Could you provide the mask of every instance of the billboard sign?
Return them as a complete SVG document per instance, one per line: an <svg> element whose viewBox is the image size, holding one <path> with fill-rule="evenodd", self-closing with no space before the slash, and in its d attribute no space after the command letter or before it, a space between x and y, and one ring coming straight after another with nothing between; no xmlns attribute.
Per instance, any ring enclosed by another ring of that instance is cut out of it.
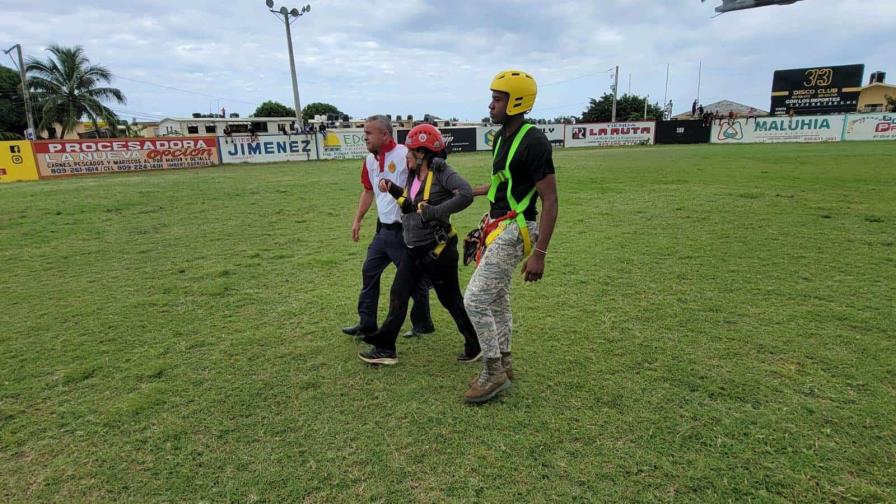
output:
<svg viewBox="0 0 896 504"><path fill-rule="evenodd" d="M482 151L489 151L493 148L495 136L500 129L500 126L493 126L485 127L479 126L477 129L476 149ZM547 124L545 125L533 125L542 131L554 147L562 147L564 144L564 124Z"/></svg>
<svg viewBox="0 0 896 504"><path fill-rule="evenodd" d="M896 140L896 113L872 113L874 114L848 115L844 139L849 141L858 140Z"/></svg>
<svg viewBox="0 0 896 504"><path fill-rule="evenodd" d="M643 145L649 145L654 143L655 131L655 123L651 121L638 121L634 122L594 123L568 125L565 129L565 147Z"/></svg>
<svg viewBox="0 0 896 504"><path fill-rule="evenodd" d="M260 136L255 142L248 136L230 137L218 137L222 163L254 163L304 161L317 159L315 144L317 135L309 134L299 135L270 135Z"/></svg>
<svg viewBox="0 0 896 504"><path fill-rule="evenodd" d="M365 158L368 153L365 141L363 129L342 129L340 130L329 130L324 134L320 134L323 138L323 144L320 149L320 159L358 159Z"/></svg>
<svg viewBox="0 0 896 504"><path fill-rule="evenodd" d="M445 142L450 153L463 152L473 152L477 150L477 128L473 127L459 127L453 128L449 127L447 128L439 128ZM405 143L409 130L403 129L397 132L397 137L396 141L401 144Z"/></svg>
<svg viewBox="0 0 896 504"><path fill-rule="evenodd" d="M7 182L30 180L36 180L39 178L30 141L2 141L0 144L0 183Z"/></svg>
<svg viewBox="0 0 896 504"><path fill-rule="evenodd" d="M191 137L189 138L137 139L97 139L37 141L33 143L38 168L41 177L46 177L154 170L165 170L205 167L220 165L216 137Z"/></svg>
<svg viewBox="0 0 896 504"><path fill-rule="evenodd" d="M864 73L864 64L809 68L774 71L770 110L772 115L786 115L791 108L798 114L824 114L856 112Z"/></svg>
<svg viewBox="0 0 896 504"><path fill-rule="evenodd" d="M820 116L787 118L775 117L764 117L747 120L741 119L731 121L713 122L710 142L720 144L758 143L807 142L835 142L841 140L846 116L838 116Z"/></svg>

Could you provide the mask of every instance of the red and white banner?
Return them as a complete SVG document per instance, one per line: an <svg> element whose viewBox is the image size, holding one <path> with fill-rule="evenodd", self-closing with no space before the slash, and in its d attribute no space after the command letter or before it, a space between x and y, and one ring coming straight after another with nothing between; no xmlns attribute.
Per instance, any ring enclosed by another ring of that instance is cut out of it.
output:
<svg viewBox="0 0 896 504"><path fill-rule="evenodd" d="M844 134L844 140L850 141L855 140L896 140L896 113L873 113L869 114L850 114L847 119L846 128Z"/></svg>
<svg viewBox="0 0 896 504"><path fill-rule="evenodd" d="M637 145L653 145L655 136L655 123L651 121L638 121L634 122L593 123L566 125L565 130L565 147L604 146Z"/></svg>
<svg viewBox="0 0 896 504"><path fill-rule="evenodd" d="M194 137L190 138L129 139L95 139L35 141L33 145L39 172L41 177L46 177L154 170L164 170L207 167L220 164L216 137Z"/></svg>

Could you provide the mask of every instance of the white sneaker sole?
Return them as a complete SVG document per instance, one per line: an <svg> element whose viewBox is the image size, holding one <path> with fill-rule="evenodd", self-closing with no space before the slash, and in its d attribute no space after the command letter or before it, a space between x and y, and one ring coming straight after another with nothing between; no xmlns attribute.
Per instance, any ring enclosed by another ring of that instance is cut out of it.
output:
<svg viewBox="0 0 896 504"><path fill-rule="evenodd" d="M358 357L363 361L370 364L385 365L390 365L388 366L396 365L398 362L397 356L396 358L382 358L374 359L365 357L359 354Z"/></svg>

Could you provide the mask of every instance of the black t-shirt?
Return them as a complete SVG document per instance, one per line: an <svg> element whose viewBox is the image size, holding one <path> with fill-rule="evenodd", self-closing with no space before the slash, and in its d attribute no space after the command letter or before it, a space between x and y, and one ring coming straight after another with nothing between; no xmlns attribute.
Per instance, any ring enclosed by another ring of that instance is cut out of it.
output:
<svg viewBox="0 0 896 504"><path fill-rule="evenodd" d="M513 183L512 190L515 201L520 202L534 188L535 184L555 172L552 156L552 147L550 142L542 131L533 125L526 133L518 146L516 154L510 164L510 170ZM503 128L496 134L495 143L501 138L499 149L493 163L493 175L505 169L507 158L515 137L505 138ZM491 218L498 218L511 211L510 205L507 199L507 182L501 182L498 187L495 197L495 202L491 204L490 212ZM536 191L524 213L525 219L529 221L535 221L537 217L537 204L538 195Z"/></svg>

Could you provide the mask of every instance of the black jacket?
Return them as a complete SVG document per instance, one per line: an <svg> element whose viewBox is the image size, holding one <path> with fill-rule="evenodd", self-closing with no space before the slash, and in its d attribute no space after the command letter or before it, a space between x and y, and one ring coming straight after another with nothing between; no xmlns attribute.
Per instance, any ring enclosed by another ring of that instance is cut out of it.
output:
<svg viewBox="0 0 896 504"><path fill-rule="evenodd" d="M455 171L442 158L435 158L429 168L433 175L429 198L421 214L417 212L418 204L423 201L425 189L425 177L421 182L419 191L413 200L408 196L401 208L403 214L402 218L404 239L407 246L412 247L424 246L436 242L435 227L440 227L447 231L450 227L450 215L464 210L473 203L472 189L469 183ZM390 189L390 194L397 199L401 198L406 190L409 195L416 172L410 172L406 188L393 185Z"/></svg>

